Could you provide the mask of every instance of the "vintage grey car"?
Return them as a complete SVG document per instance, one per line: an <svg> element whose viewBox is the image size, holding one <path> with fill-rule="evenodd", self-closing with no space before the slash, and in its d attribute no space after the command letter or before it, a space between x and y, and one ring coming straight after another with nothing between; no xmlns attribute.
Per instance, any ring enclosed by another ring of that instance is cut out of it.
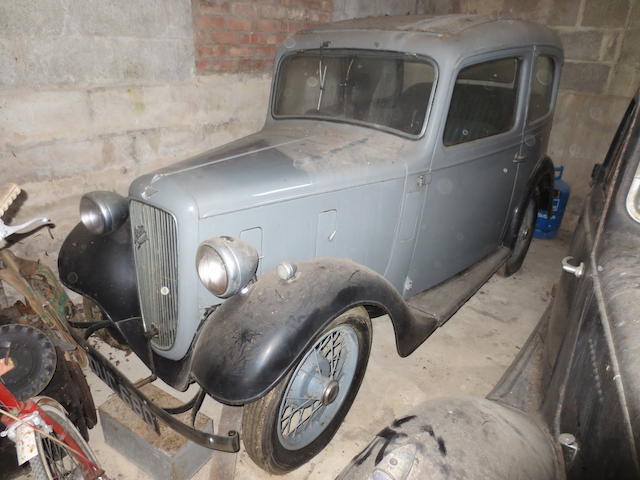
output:
<svg viewBox="0 0 640 480"><path fill-rule="evenodd" d="M550 206L554 167L546 152L563 56L559 40L551 30L531 23L479 16L456 15L440 17L403 16L360 19L323 25L299 33L286 40L277 52L268 116L262 131L134 180L127 199L110 192L89 192L80 202L81 223L70 233L59 254L59 271L64 284L100 305L107 320L90 326L84 337L106 326L131 347L157 377L181 391L196 381L202 392L183 408L197 411L205 394L227 405L244 405L242 432L246 452L264 469L278 474L296 468L318 453L334 435L356 396L367 365L371 340L371 318L390 315L399 355L408 356L440 326L498 269L508 276L520 268L530 242L537 210ZM94 370L153 426L159 418L193 440L217 450L238 450L240 434L210 435L179 422L144 396L87 344Z"/></svg>

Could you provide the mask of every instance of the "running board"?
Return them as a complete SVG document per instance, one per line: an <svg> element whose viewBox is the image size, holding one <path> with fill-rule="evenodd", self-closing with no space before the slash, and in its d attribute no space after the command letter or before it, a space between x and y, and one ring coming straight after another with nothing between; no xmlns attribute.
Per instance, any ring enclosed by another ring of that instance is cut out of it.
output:
<svg viewBox="0 0 640 480"><path fill-rule="evenodd" d="M459 308L467 302L506 261L512 252L506 247L502 247L472 266L448 280L440 284L414 296L406 302L414 315L421 316L425 315L434 319L439 327L455 314Z"/></svg>

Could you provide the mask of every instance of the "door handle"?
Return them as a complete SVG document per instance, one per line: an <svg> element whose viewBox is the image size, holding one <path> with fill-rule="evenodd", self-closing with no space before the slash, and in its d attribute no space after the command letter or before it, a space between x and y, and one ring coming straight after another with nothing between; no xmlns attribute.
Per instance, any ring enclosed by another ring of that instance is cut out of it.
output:
<svg viewBox="0 0 640 480"><path fill-rule="evenodd" d="M516 163L520 163L525 161L526 160L526 156L519 152L514 156L513 162Z"/></svg>
<svg viewBox="0 0 640 480"><path fill-rule="evenodd" d="M584 271L584 262L580 262L579 266L575 266L570 263L574 258L573 256L567 256L562 259L562 267L563 271L567 272L574 275L575 277L579 278L583 275Z"/></svg>

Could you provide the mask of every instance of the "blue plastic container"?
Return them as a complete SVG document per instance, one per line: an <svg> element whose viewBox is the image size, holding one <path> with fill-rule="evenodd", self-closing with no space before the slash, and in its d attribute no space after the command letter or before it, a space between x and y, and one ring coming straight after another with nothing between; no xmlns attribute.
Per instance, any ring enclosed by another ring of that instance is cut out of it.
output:
<svg viewBox="0 0 640 480"><path fill-rule="evenodd" d="M539 210L537 217L534 237L539 238L553 238L557 235L567 204L570 194L571 188L562 178L564 167L555 168L556 175L554 178L554 188L552 206L552 213L550 219L545 210Z"/></svg>

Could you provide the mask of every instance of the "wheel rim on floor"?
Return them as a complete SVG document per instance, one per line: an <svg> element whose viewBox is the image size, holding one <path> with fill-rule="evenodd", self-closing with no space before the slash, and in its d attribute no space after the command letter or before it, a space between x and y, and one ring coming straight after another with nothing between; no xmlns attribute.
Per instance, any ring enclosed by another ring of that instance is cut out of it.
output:
<svg viewBox="0 0 640 480"><path fill-rule="evenodd" d="M48 438L42 438L42 448L46 459L45 464L45 468L51 479L80 480L84 479L82 468L75 458L61 446L57 443Z"/></svg>
<svg viewBox="0 0 640 480"><path fill-rule="evenodd" d="M289 450L297 450L305 447L319 437L338 412L348 393L355 376L358 357L358 338L354 329L346 325L341 325L323 334L306 354L292 375L280 405L277 427L278 438L282 445Z"/></svg>
<svg viewBox="0 0 640 480"><path fill-rule="evenodd" d="M38 455L44 474L44 478L59 480L81 480L85 478L85 472L77 459L60 444L41 434L36 434L36 443L38 451ZM70 435L80 448L82 452L91 462L96 463L96 458L88 445L74 425L66 415L61 406L53 406L49 404L43 404L39 406L48 416L56 422ZM59 438L56 433L52 432L49 434L55 438Z"/></svg>

